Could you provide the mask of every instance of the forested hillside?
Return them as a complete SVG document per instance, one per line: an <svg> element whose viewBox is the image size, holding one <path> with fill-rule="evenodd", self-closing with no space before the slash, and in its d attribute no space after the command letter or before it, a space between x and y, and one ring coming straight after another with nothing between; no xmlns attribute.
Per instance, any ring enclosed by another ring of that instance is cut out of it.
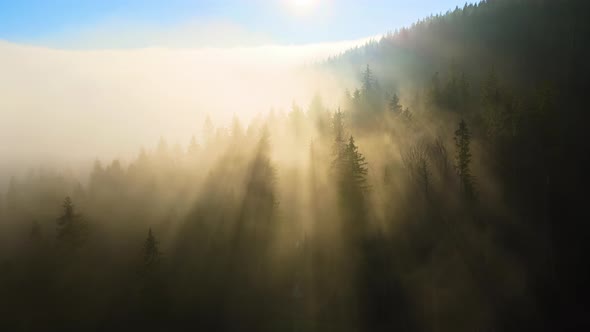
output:
<svg viewBox="0 0 590 332"><path fill-rule="evenodd" d="M535 303L548 320L557 322L553 329L575 326L587 306L585 285L589 275L586 261L588 227L583 220L588 219L583 190L587 182L590 142L586 125L589 119L587 109L587 78L590 74L589 22L587 18L590 2L575 0L552 1L536 0L489 0L448 11L443 15L432 16L332 59L329 64L333 71L359 75L357 70L367 64L382 83L380 92L390 109L401 99L413 114L427 117L437 122L448 116L463 118L469 125L474 139L480 149L473 157L485 166L501 189L499 193L517 221L502 231L504 241L514 242L511 250L521 256L525 266L541 253L533 249L526 253L523 247L531 243L529 238L545 232L544 245L550 251L545 273L541 271L530 281L537 290ZM515 225L526 227L519 236L513 233ZM541 275L548 278L544 286Z"/></svg>
<svg viewBox="0 0 590 332"><path fill-rule="evenodd" d="M489 0L430 18L324 62L317 69L336 77L358 76L357 87L343 92L340 104L328 106L319 94L307 105L294 104L288 112L269 111L244 126L237 115L227 128L217 126L208 118L188 144L170 146L164 137L156 146L143 149L130 162L97 160L88 180L68 173L34 169L25 177L14 177L0 200L0 331L73 330L334 331L577 331L587 329L588 231L584 191L588 158L586 80L590 76L589 3L579 0Z"/></svg>

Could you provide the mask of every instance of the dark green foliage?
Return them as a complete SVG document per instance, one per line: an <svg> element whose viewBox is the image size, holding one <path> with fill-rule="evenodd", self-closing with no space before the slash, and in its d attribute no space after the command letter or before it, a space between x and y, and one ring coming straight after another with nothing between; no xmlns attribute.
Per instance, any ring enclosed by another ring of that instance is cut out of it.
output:
<svg viewBox="0 0 590 332"><path fill-rule="evenodd" d="M367 199L366 195L369 188L367 180L368 171L366 159L358 150L353 136L350 136L348 142L343 148L333 161L334 173L336 180L343 219L346 226L351 228L345 232L350 236L356 237L362 234L365 220L367 216Z"/></svg>
<svg viewBox="0 0 590 332"><path fill-rule="evenodd" d="M366 176L368 175L367 163L364 156L359 152L354 140L354 136L350 136L348 143L346 146L343 158L345 159L342 161L346 166L345 174L350 178L351 183L361 191L366 191L368 188Z"/></svg>
<svg viewBox="0 0 590 332"><path fill-rule="evenodd" d="M400 104L399 102L399 98L397 94L393 94L393 96L389 102L389 110L394 114L398 115L402 113L403 112L403 108Z"/></svg>
<svg viewBox="0 0 590 332"><path fill-rule="evenodd" d="M463 192L468 199L475 199L475 194L474 181L470 167L472 156L470 149L471 135L466 123L462 118L458 128L455 132L454 138L456 151L455 156L455 167L460 180Z"/></svg>
<svg viewBox="0 0 590 332"><path fill-rule="evenodd" d="M151 227L148 232L148 235L143 247L143 265L146 270L150 270L155 268L159 264L161 255L159 248L159 245L152 233Z"/></svg>
<svg viewBox="0 0 590 332"><path fill-rule="evenodd" d="M367 64L365 69L362 74L362 93L366 95L370 94L376 87L377 83L373 73L368 64Z"/></svg>
<svg viewBox="0 0 590 332"><path fill-rule="evenodd" d="M63 204L63 213L57 220L57 240L59 244L69 248L77 248L83 245L86 239L86 231L87 231L85 222L80 214L76 213L74 206L70 197L65 197Z"/></svg>

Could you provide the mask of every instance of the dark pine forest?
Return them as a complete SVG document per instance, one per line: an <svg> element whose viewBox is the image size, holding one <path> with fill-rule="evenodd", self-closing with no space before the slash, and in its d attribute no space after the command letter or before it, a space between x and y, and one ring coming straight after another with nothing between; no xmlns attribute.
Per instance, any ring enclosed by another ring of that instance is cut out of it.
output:
<svg viewBox="0 0 590 332"><path fill-rule="evenodd" d="M13 177L0 199L0 331L107 331L118 330L177 331L587 331L589 265L586 255L590 249L586 186L590 152L588 82L590 75L590 2L583 0L487 0L425 19L308 68L334 77L355 78L356 88L343 91L338 105L328 105L319 93L306 106L294 102L291 110L265 112L245 125L236 117L228 128L217 126L208 118L187 146L171 145L163 137L155 147L141 150L130 162L97 160L87 180L68 173L38 169L23 177Z"/></svg>

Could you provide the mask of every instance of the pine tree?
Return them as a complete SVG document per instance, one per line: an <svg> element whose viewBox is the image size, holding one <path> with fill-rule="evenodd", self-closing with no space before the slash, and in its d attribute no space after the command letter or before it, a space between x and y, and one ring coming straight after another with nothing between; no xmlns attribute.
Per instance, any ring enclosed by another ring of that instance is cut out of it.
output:
<svg viewBox="0 0 590 332"><path fill-rule="evenodd" d="M159 249L159 244L150 228L146 239L143 246L143 255L139 273L138 287L139 293L139 301L138 305L141 309L144 316L157 321L162 318L162 314L166 307L165 284L164 274L162 274L160 269L161 257L161 253Z"/></svg>
<svg viewBox="0 0 590 332"><path fill-rule="evenodd" d="M339 197L339 202L343 218L346 236L351 241L359 241L365 229L364 222L367 216L366 194L368 190L367 176L368 172L367 163L364 156L358 150L353 136L350 136L348 143L345 145L344 150L338 157L335 162L338 166L335 170L336 181Z"/></svg>
<svg viewBox="0 0 590 332"><path fill-rule="evenodd" d="M389 109L392 113L396 115L400 115L403 111L403 108L399 101L399 98L397 94L393 94L393 96L390 101L389 104Z"/></svg>
<svg viewBox="0 0 590 332"><path fill-rule="evenodd" d="M75 208L69 196L65 198L63 205L63 214L57 219L57 239L61 245L72 247L79 247L84 243L86 235L86 226L81 216L75 212Z"/></svg>
<svg viewBox="0 0 590 332"><path fill-rule="evenodd" d="M456 129L454 138L456 149L456 168L461 184L463 191L467 198L471 199L475 198L475 194L474 181L470 169L471 157L470 146L471 134L467 126L466 122L462 119L457 130Z"/></svg>
<svg viewBox="0 0 590 332"><path fill-rule="evenodd" d="M355 89L352 95L352 99L356 105L360 105L361 93L362 92L358 89Z"/></svg>
<svg viewBox="0 0 590 332"><path fill-rule="evenodd" d="M355 114L354 121L360 124L367 124L374 120L371 116L367 117L367 113L383 113L387 108L386 102L383 97L379 83L368 64L366 68L363 72L361 80L361 91L357 94L355 90L353 114Z"/></svg>
<svg viewBox="0 0 590 332"><path fill-rule="evenodd" d="M149 270L155 268L159 263L161 254L159 250L159 244L152 232L151 227L148 232L148 236L144 243L143 252L143 265L145 269Z"/></svg>
<svg viewBox="0 0 590 332"><path fill-rule="evenodd" d="M358 151L358 148L355 143L354 137L351 135L345 151L345 161L347 165L347 174L355 185L355 187L361 191L365 191L368 187L367 182L367 176L368 172L367 163L364 156Z"/></svg>
<svg viewBox="0 0 590 332"><path fill-rule="evenodd" d="M271 146L269 130L264 126L259 140L257 144L254 158L249 165L249 174L246 179L244 198L239 206L236 221L236 230L233 235L231 249L232 253L244 259L251 260L253 269L257 270L264 262L263 254L267 252L267 241L275 226L273 222L275 215L277 203L275 190L276 172L270 158Z"/></svg>
<svg viewBox="0 0 590 332"><path fill-rule="evenodd" d="M362 89L364 94L366 94L374 88L375 83L375 79L372 71L371 70L369 65L367 63L366 69L363 71L362 76Z"/></svg>
<svg viewBox="0 0 590 332"><path fill-rule="evenodd" d="M413 118L413 114L412 113L408 107L407 107L402 111L401 115L403 119L406 123L406 124L410 124L411 123Z"/></svg>

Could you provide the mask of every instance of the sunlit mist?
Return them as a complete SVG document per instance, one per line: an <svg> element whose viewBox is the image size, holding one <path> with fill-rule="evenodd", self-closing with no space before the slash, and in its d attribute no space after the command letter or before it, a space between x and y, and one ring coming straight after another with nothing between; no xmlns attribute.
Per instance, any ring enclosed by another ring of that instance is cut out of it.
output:
<svg viewBox="0 0 590 332"><path fill-rule="evenodd" d="M245 331L358 332L589 331L587 298L589 237L586 184L590 146L588 101L590 0L489 0L464 4L457 0L367 1L328 0L110 1L89 0L80 2L20 0L1 4L0 18L0 331Z"/></svg>
<svg viewBox="0 0 590 332"><path fill-rule="evenodd" d="M0 43L0 104L3 114L0 130L4 143L0 143L0 168L22 169L22 164L32 168L46 162L59 167L79 165L90 162L96 158L130 158L141 146L154 144L162 135L173 143L187 144L191 136L199 133L201 124L207 115L225 127L236 113L244 122L271 109L288 111L294 100L307 104L314 93L322 93L329 102L335 103L345 83L329 77L321 77L308 67L352 46L363 44L363 40L299 46L285 46L275 45L239 48L174 49L156 48L129 50L80 51L55 49ZM19 141L19 149L14 149L14 141Z"/></svg>

